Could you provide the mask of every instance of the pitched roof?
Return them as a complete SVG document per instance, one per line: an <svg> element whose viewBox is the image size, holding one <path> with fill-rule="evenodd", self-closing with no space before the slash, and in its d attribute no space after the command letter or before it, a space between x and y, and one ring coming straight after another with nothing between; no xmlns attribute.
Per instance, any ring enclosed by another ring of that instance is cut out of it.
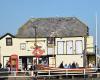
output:
<svg viewBox="0 0 100 80"><path fill-rule="evenodd" d="M34 36L41 37L61 37L76 36L82 36L89 35L89 31L88 26L75 17L52 17L48 18L32 18L19 28L18 33L15 35L18 37L36 37ZM35 31L35 27L37 27L36 32Z"/></svg>
<svg viewBox="0 0 100 80"><path fill-rule="evenodd" d="M15 38L15 36L9 33L6 33L6 34L0 37L0 39L1 39L8 35L12 37L13 38Z"/></svg>

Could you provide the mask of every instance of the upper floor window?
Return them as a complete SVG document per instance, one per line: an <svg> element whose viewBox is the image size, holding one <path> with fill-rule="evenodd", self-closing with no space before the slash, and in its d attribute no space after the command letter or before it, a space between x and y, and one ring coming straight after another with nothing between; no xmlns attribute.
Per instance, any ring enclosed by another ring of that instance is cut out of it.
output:
<svg viewBox="0 0 100 80"><path fill-rule="evenodd" d="M55 40L55 38L53 37L49 37L48 39L47 37L48 44L54 44Z"/></svg>
<svg viewBox="0 0 100 80"><path fill-rule="evenodd" d="M67 50L66 48L67 55L68 54L73 54L73 41L66 41Z"/></svg>
<svg viewBox="0 0 100 80"><path fill-rule="evenodd" d="M82 54L83 50L83 47L82 40L76 40L76 44L75 42L76 46L76 54Z"/></svg>
<svg viewBox="0 0 100 80"><path fill-rule="evenodd" d="M60 54L64 54L64 41L58 41L57 44L57 53Z"/></svg>
<svg viewBox="0 0 100 80"><path fill-rule="evenodd" d="M12 46L12 38L6 38L6 46Z"/></svg>
<svg viewBox="0 0 100 80"><path fill-rule="evenodd" d="M20 50L25 50L26 48L26 44L24 43L20 43Z"/></svg>

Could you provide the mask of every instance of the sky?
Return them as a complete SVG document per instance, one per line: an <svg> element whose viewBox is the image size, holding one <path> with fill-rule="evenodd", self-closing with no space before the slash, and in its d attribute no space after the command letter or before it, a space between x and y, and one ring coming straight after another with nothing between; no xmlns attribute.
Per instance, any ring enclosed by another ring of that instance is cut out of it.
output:
<svg viewBox="0 0 100 80"><path fill-rule="evenodd" d="M0 0L0 36L1 36L7 33L10 33L15 35L17 32L17 30L31 18L50 17L76 17L86 24L89 28L90 36L91 34L94 38L95 41L96 30L95 32L96 28L95 26L96 22L95 16L97 13L97 20L98 24L97 22L98 28L98 34L100 34L100 23L99 25L100 19L100 0ZM96 36L98 37L98 47L100 44L100 35Z"/></svg>

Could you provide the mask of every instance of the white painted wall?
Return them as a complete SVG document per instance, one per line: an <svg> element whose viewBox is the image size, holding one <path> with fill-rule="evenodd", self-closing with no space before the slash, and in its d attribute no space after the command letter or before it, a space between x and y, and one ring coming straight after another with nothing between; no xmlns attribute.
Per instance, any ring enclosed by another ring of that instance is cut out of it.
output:
<svg viewBox="0 0 100 80"><path fill-rule="evenodd" d="M64 42L64 51L63 51L64 53L63 54L78 54L76 53L76 42L77 40L82 40L82 43L83 43L82 48L84 50L84 37L68 37L68 38L56 38L56 46L55 47L56 50L55 50L55 52L57 54L57 49L58 49L57 42L61 41ZM72 50L71 50L68 52L67 50L72 46L72 48L71 48ZM72 43L70 44L66 42L72 41ZM67 49L67 46L70 47ZM71 53L69 53L70 51ZM79 47L80 48L80 47ZM68 52L68 53L67 53Z"/></svg>
<svg viewBox="0 0 100 80"><path fill-rule="evenodd" d="M71 63L76 62L79 64L79 67L83 67L83 55L56 55L56 67L59 67L60 63L63 61L64 66L66 63L68 66L69 63L73 64Z"/></svg>
<svg viewBox="0 0 100 80"><path fill-rule="evenodd" d="M1 56L1 61L3 64L3 56L11 56L13 54L17 54L19 56L34 56L34 54L32 54L32 53L34 49L31 49L31 46L35 47L34 46L34 42L35 42L34 38L12 38L13 44L12 46L6 46L6 38L8 37L12 37L8 35L6 36L0 40L1 52L0 50ZM46 51L42 54L44 55L47 55L47 43L46 38L38 38L37 40L37 44L42 47L40 48ZM25 50L21 50L20 48L20 44L22 43L25 43L26 45L26 49ZM33 44L28 44L31 43ZM27 41L28 41L28 42L27 43ZM39 41L39 42L38 43L38 41Z"/></svg>
<svg viewBox="0 0 100 80"><path fill-rule="evenodd" d="M82 53L78 54L76 52L76 45L75 45L77 40L81 40L82 42L82 50L84 50L84 37L69 37L65 38L56 38L55 41L56 41L55 48L53 47L55 49L49 49L48 51L47 46L47 38L38 38L37 41L37 45L41 46L41 49L46 51L45 52L44 54L43 52L43 55L47 55L47 53L52 54L53 52L53 55L55 50L55 54L57 54L57 51L59 45L59 49L58 51L60 54L60 52L64 52L59 55L56 55L56 64L57 68L61 62L62 61L64 61L64 65L66 63L68 64L73 62L74 61L76 62L77 61L80 67L83 66L83 57ZM32 54L32 53L34 49L34 45L35 39L33 38L12 38L13 44L12 46L6 46L6 38L8 37L12 37L8 35L6 36L0 40L0 45L1 49L0 47L1 62L3 63L3 56L11 56L13 54L17 54L19 56L34 56L34 54ZM93 47L93 38L94 37L90 36L88 37L87 38L87 51L89 52L93 52L93 48L90 47ZM68 55L66 55L64 54L67 54L68 51L67 52L67 47L65 47L69 44L69 49L72 45L72 49L73 50L69 50L69 52L71 51L71 56L70 53L68 53ZM63 50L65 51L61 51L62 46L60 45L62 44L57 45L58 41L59 43L61 40L64 44L64 48ZM21 45L20 47L21 42L23 44L24 42L25 46L23 47L26 47L25 50L21 50ZM67 45L67 41L72 41L72 44L69 43ZM51 60L50 63L48 64L52 64L51 62L52 62ZM77 46L79 46L78 44ZM63 53L64 55L62 55ZM75 55L76 54L78 55Z"/></svg>

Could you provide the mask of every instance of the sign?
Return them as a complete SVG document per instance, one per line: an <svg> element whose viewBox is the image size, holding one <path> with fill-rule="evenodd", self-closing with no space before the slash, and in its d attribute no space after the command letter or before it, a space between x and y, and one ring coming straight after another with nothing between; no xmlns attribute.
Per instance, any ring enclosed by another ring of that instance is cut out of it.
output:
<svg viewBox="0 0 100 80"><path fill-rule="evenodd" d="M32 53L37 57L39 58L45 51L38 47L36 47L33 51Z"/></svg>

